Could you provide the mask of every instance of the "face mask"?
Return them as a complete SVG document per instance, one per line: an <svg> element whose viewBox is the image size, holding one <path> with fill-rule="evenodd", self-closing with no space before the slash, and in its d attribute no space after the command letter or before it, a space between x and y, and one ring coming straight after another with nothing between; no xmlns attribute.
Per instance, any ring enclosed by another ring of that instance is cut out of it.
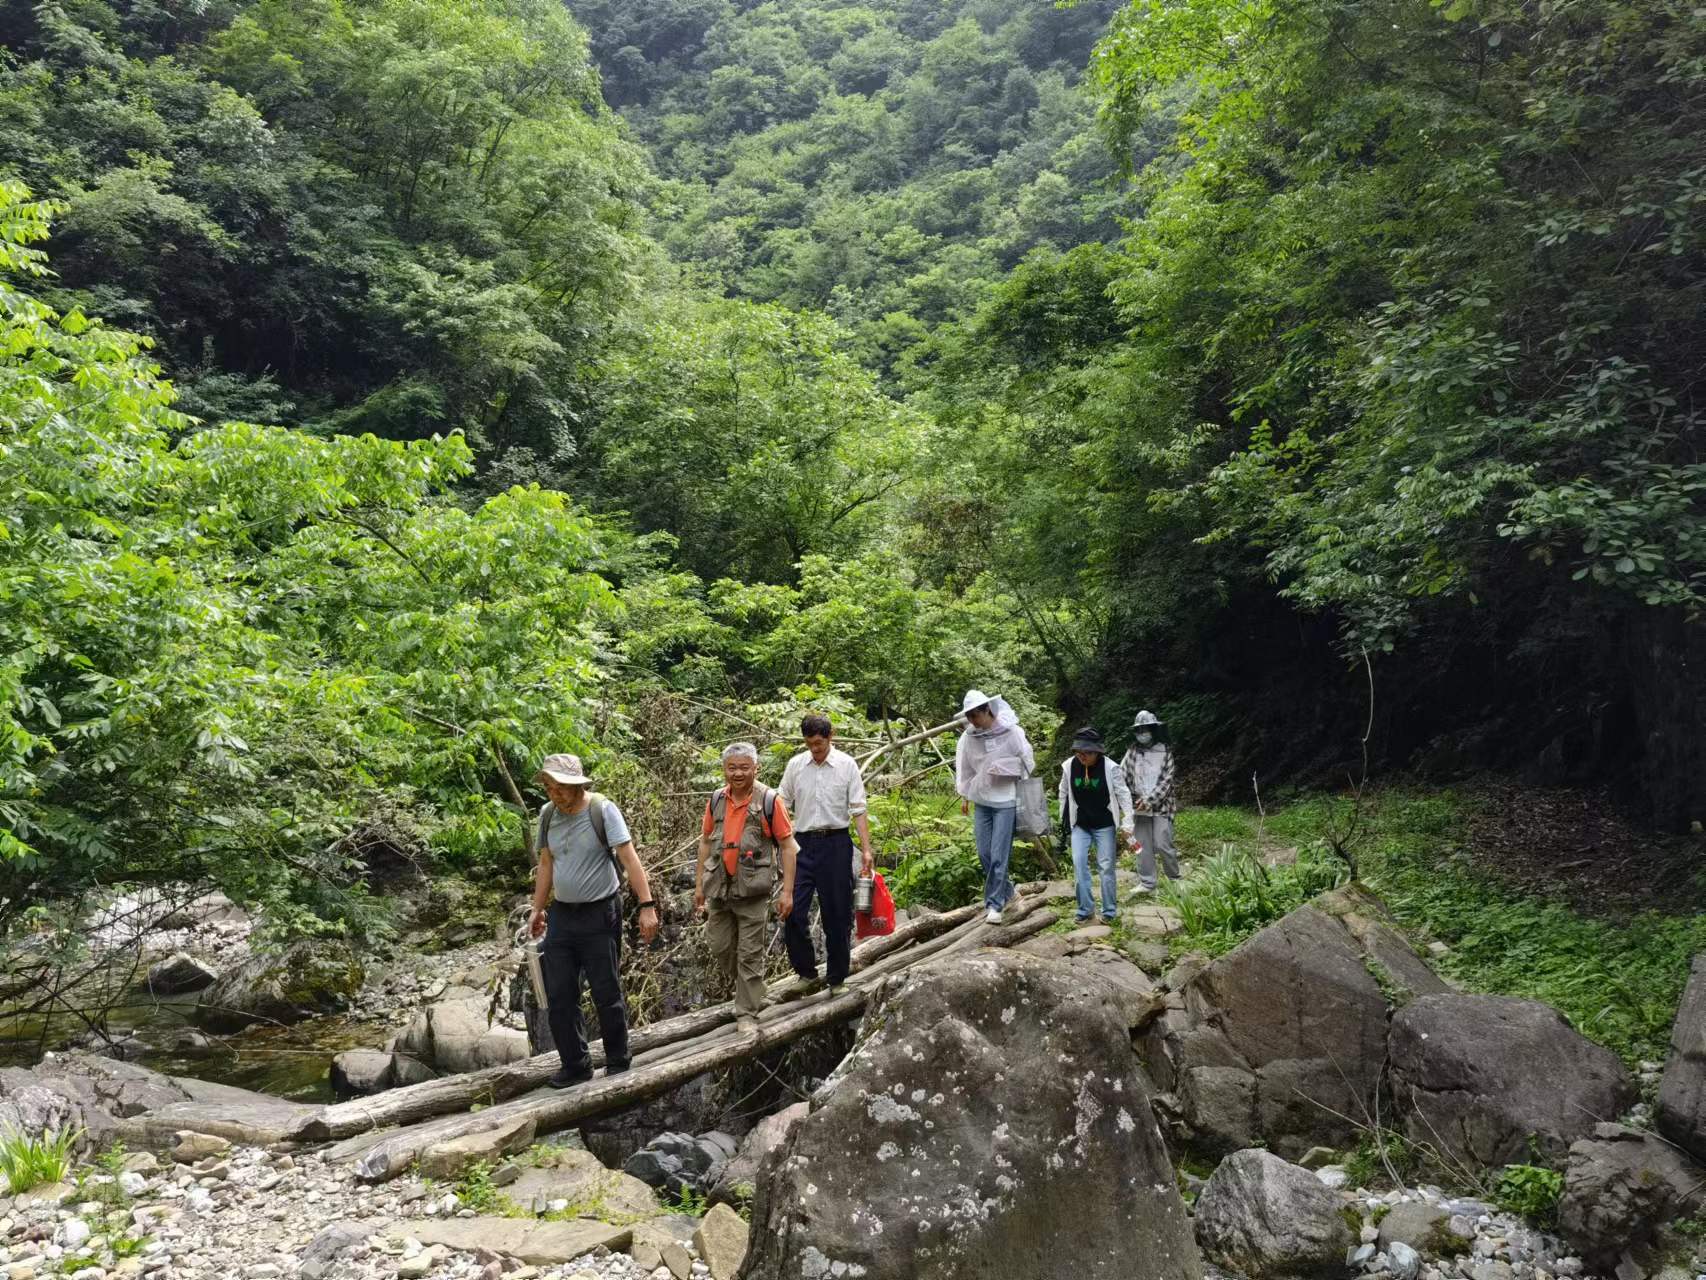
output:
<svg viewBox="0 0 1706 1280"><path fill-rule="evenodd" d="M1135 739L1138 745L1145 747L1150 746L1154 739L1151 731L1145 730L1137 733Z"/></svg>

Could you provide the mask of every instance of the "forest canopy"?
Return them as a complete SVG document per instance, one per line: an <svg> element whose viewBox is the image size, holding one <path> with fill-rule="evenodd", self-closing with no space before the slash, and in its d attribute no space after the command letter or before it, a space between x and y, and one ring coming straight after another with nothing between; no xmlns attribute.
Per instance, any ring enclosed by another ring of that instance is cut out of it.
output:
<svg viewBox="0 0 1706 1280"><path fill-rule="evenodd" d="M1601 781L1654 824L1679 829L1706 818L1706 518L1700 411L1706 271L1706 11L1666 1L1297 3L738 0L218 0L202 5L61 0L0 6L0 642L0 893L8 922L45 895L135 878L208 879L276 903L291 927L378 928L351 869L351 831L383 819L448 859L495 864L517 857L528 775L545 750L582 750L616 770L682 744L659 736L658 697L778 726L809 704L862 724L946 719L967 684L1003 689L1042 724L1095 721L1117 738L1139 705L1162 712L1208 789L1342 780L1366 733L1375 770L1518 769L1540 779Z"/></svg>

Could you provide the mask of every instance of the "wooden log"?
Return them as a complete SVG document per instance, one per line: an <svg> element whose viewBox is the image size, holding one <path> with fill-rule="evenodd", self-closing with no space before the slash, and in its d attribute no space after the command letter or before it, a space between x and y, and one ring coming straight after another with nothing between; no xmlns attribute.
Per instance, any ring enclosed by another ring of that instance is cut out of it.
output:
<svg viewBox="0 0 1706 1280"><path fill-rule="evenodd" d="M463 1111L474 1105L490 1106L543 1085L560 1066L558 1055L553 1052L477 1071L439 1078L328 1106L308 1116L292 1136L300 1140L318 1142L342 1140L376 1128L411 1124L434 1116ZM975 905L912 920L888 935L867 940L852 951L853 972L858 972L897 950L956 929L980 914L983 908ZM635 1057L664 1045L691 1039L734 1020L733 1003L724 1002L633 1030L629 1049ZM798 999L811 985L793 977L770 988L769 1001L776 1005ZM602 1045L594 1045L591 1050L595 1067L604 1065Z"/></svg>
<svg viewBox="0 0 1706 1280"><path fill-rule="evenodd" d="M541 1134L666 1093L702 1074L755 1056L818 1029L861 1017L871 994L889 978L940 952L960 950L956 944L977 933L996 945L1009 946L1053 924L1052 916L1032 910L996 927L976 920L953 932L890 955L860 974L843 994L769 1011L755 1030L743 1032L728 1026L717 1028L695 1042L670 1044L651 1051L627 1072L558 1091L536 1091L472 1114L448 1116L397 1131L367 1147L356 1164L356 1175L366 1181L384 1181L404 1173L430 1146L528 1116Z"/></svg>

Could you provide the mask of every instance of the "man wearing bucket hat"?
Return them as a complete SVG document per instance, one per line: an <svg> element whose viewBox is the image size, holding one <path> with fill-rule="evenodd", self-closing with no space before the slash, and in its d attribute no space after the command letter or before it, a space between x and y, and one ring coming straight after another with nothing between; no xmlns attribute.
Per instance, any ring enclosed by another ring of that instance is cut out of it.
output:
<svg viewBox="0 0 1706 1280"><path fill-rule="evenodd" d="M1092 918L1096 906L1089 863L1090 848L1095 846L1100 876L1102 918L1111 923L1117 916L1116 877L1117 838L1123 833L1129 843L1134 840L1132 799L1122 769L1108 759L1100 732L1087 726L1077 732L1071 746L1073 755L1063 763L1059 791L1061 827L1069 833L1077 887L1077 922L1084 923Z"/></svg>
<svg viewBox="0 0 1706 1280"><path fill-rule="evenodd" d="M1166 739L1166 726L1152 712L1140 710L1133 721L1134 739L1120 764L1135 808L1134 831L1141 844L1139 878L1146 891L1157 888L1156 852L1160 851L1166 875L1175 881L1181 877L1173 841L1173 823L1177 808L1174 758Z"/></svg>
<svg viewBox="0 0 1706 1280"><path fill-rule="evenodd" d="M972 688L964 696L961 709L969 729L960 735L956 751L956 789L962 797L962 812L972 811L977 851L985 876L986 920L998 924L1002 911L1015 892L1008 873L1013 842L1019 780L1029 776L1034 768L1034 753L1013 711L1003 699Z"/></svg>
<svg viewBox="0 0 1706 1280"><path fill-rule="evenodd" d="M628 1029L619 969L622 918L620 868L639 901L639 933L648 945L657 934L659 916L625 819L617 805L589 788L591 782L576 754L552 754L545 759L535 777L550 797L539 819L538 858L529 933L534 938L544 937L542 960L551 1033L560 1057L560 1069L547 1083L560 1089L591 1079L593 1072L581 1009L582 978L592 992L605 1054L607 1076L629 1069Z"/></svg>

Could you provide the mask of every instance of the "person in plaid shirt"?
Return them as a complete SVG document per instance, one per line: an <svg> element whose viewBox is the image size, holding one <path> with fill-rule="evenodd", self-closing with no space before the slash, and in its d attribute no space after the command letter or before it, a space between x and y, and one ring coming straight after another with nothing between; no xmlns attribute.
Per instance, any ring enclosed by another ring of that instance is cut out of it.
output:
<svg viewBox="0 0 1706 1280"><path fill-rule="evenodd" d="M1133 800L1135 837L1141 844L1138 875L1145 890L1154 890L1158 884L1156 854L1159 849L1165 874L1174 881L1180 878L1178 859L1173 843L1173 824L1177 808L1174 755L1165 740L1165 725L1149 710L1141 710L1133 720L1134 739L1120 764Z"/></svg>

